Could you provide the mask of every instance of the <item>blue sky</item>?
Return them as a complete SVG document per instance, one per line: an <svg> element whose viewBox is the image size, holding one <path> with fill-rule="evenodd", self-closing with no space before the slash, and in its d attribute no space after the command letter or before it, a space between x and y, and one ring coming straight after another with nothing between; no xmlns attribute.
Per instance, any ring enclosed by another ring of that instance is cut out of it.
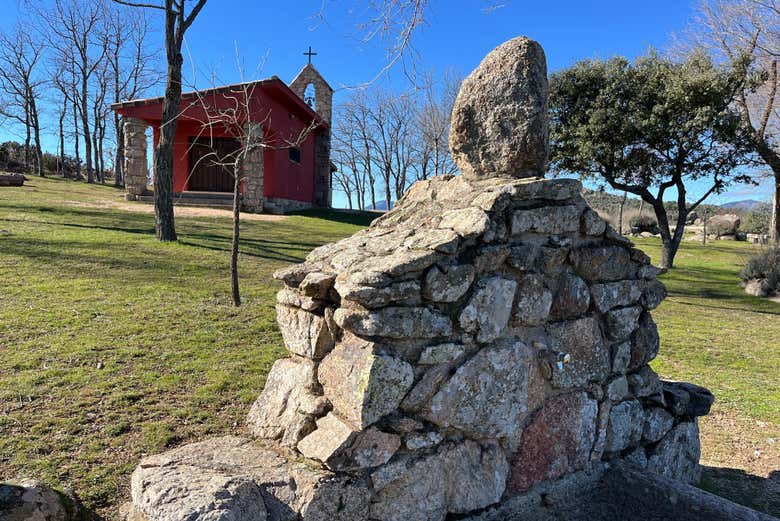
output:
<svg viewBox="0 0 780 521"><path fill-rule="evenodd" d="M583 58L608 58L618 54L631 57L641 54L651 46L664 48L673 33L684 30L693 11L693 3L684 0L616 1L561 0L544 2L523 0L431 0L426 26L415 36L414 46L418 55L417 68L439 72L452 68L468 74L486 53L504 41L519 35L526 35L540 42L546 50L549 71L561 69ZM386 62L384 43L377 39L363 43L364 32L355 26L367 19L366 0L288 0L284 2L268 2L256 0L209 0L187 35L186 73L191 79L193 70L198 71L198 84L211 84L210 75L215 70L221 82L239 81L235 58L237 48L250 78L276 75L289 82L307 61L303 53L310 44L318 55L312 59L315 65L336 90L335 104L345 96L350 86L359 85L374 78ZM20 0L0 0L0 27L7 28L13 24L19 13ZM768 199L769 188L753 189L736 187L731 192L712 201L748 198ZM399 89L404 87L405 78L401 68L397 66L387 77L379 80ZM9 128L0 130L0 139L10 138ZM53 137L43 144L52 150L55 146ZM160 33L153 36L161 41Z"/></svg>

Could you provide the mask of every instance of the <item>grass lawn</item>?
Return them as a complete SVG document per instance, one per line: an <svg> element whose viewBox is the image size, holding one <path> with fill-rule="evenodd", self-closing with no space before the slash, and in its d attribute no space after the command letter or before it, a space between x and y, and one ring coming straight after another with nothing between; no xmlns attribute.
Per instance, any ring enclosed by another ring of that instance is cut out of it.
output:
<svg viewBox="0 0 780 521"><path fill-rule="evenodd" d="M248 407L261 391L267 370L284 351L274 320L273 297L279 286L270 276L276 268L303 258L311 248L349 235L368 222L366 216L323 213L244 221L241 265L243 306L237 310L230 304L228 262L230 219L196 212L177 219L179 244L161 244L153 238L153 217L144 206L125 203L118 189L57 180L32 179L22 188L0 189L0 478L35 476L57 485L70 484L88 505L109 519L115 519L117 506L128 497L129 475L140 457L194 439L241 430ZM718 398L711 417L702 420L704 463L709 466L703 487L779 515L780 503L780 304L747 297L736 284L736 275L749 247L744 244L718 242L705 247L687 242L678 256L678 268L664 277L672 295L654 314L662 332L662 350L654 368L665 377L689 380L711 388ZM658 242L642 240L639 245L657 259Z"/></svg>

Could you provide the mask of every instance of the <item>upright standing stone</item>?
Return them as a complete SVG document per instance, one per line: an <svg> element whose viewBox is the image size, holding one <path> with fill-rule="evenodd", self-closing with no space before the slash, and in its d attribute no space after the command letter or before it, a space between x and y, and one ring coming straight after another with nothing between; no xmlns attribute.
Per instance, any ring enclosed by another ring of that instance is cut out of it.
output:
<svg viewBox="0 0 780 521"><path fill-rule="evenodd" d="M540 177L546 169L548 154L548 88L545 52L538 43L525 37L518 37L501 45L486 56L480 64L464 81L453 108L449 143L454 160L466 177Z"/></svg>

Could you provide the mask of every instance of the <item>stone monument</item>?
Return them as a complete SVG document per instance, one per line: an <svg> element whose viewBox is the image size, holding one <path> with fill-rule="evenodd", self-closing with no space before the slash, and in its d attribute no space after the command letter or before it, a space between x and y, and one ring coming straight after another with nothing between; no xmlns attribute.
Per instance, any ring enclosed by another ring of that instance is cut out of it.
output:
<svg viewBox="0 0 780 521"><path fill-rule="evenodd" d="M700 478L697 417L707 413L713 399L707 390L690 384L662 382L647 364L659 353L659 335L651 313L667 295L649 258L611 228L584 202L578 180L542 178L547 164L547 78L543 49L535 41L517 37L492 51L464 83L452 115L451 149L463 174L417 182L392 210L352 237L315 249L304 262L275 273L284 284L277 297L277 319L290 357L276 361L246 423L254 438L224 437L186 446L143 460L132 476L132 502L124 512L130 520L328 520L439 521L451 518L490 518L490 514L566 479L609 466L628 466L636 472L694 484Z"/></svg>

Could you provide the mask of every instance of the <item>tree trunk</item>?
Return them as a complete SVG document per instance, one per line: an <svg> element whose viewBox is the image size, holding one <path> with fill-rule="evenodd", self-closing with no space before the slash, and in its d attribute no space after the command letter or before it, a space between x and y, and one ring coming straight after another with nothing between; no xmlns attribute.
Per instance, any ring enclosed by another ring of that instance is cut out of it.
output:
<svg viewBox="0 0 780 521"><path fill-rule="evenodd" d="M659 267L666 269L673 268L675 256L679 247L682 229L679 225L679 216L678 219L678 226L673 237L671 233L667 214L663 202L654 202L652 206L658 222L662 243L662 258Z"/></svg>
<svg viewBox="0 0 780 521"><path fill-rule="evenodd" d="M116 133L116 143L117 143L115 156L114 173L114 183L116 187L120 187L124 186L123 172L124 152L124 143L123 122L115 112L114 116Z"/></svg>
<svg viewBox="0 0 780 521"><path fill-rule="evenodd" d="M391 197L392 199L391 190L391 173L388 171L385 176L385 186L386 208L388 212L392 209L391 204Z"/></svg>
<svg viewBox="0 0 780 521"><path fill-rule="evenodd" d="M93 183L95 181L92 162L92 142L90 132L87 91L87 80L85 76L82 81L81 104L81 120L85 152L85 165L87 176L87 183Z"/></svg>
<svg viewBox="0 0 780 521"><path fill-rule="evenodd" d="M774 177L775 183L773 199L773 205L770 234L771 239L776 245L780 245L780 172L776 172Z"/></svg>
<svg viewBox="0 0 780 521"><path fill-rule="evenodd" d="M624 191L624 195L621 201L619 209L619 234L623 235L623 218L624 208L627 198L627 193L628 192Z"/></svg>
<svg viewBox="0 0 780 521"><path fill-rule="evenodd" d="M91 140L92 139L93 156L95 177L98 182L103 183L102 174L99 167L99 162L98 137L98 132L97 125L95 122L92 132Z"/></svg>
<svg viewBox="0 0 780 521"><path fill-rule="evenodd" d="M68 177L66 168L65 163L64 140L64 119L66 115L67 106L65 105L60 113L59 120L59 156L58 167L59 169L58 174L62 175L64 178Z"/></svg>
<svg viewBox="0 0 780 521"><path fill-rule="evenodd" d="M75 153L75 157L77 172L75 176L76 179L82 179L81 166L80 154L79 139L78 114L78 110L74 100L73 108L74 122L74 129Z"/></svg>
<svg viewBox="0 0 780 521"><path fill-rule="evenodd" d="M176 132L178 111L181 97L182 66L183 58L180 51L173 56L169 57L169 65L165 96L163 103L163 110L160 137L155 156L154 183L155 221L157 238L161 241L177 241L175 227L173 205L173 144Z"/></svg>
<svg viewBox="0 0 780 521"><path fill-rule="evenodd" d="M25 127L26 133L24 149L24 165L25 171L29 171L30 165L30 149L31 135L30 114L29 101L25 105Z"/></svg>
<svg viewBox="0 0 780 521"><path fill-rule="evenodd" d="M233 202L233 224L232 237L231 260L231 291L233 303L237 307L241 306L241 302L239 289L238 268L239 240L240 240L240 211L241 197L240 193L241 177L239 174L241 165L240 161L237 161L235 166L234 179Z"/></svg>
<svg viewBox="0 0 780 521"><path fill-rule="evenodd" d="M777 152L764 141L759 141L756 148L759 155L764 162L769 166L773 173L774 179L774 187L773 204L770 231L770 239L775 243L780 244L780 153Z"/></svg>
<svg viewBox="0 0 780 521"><path fill-rule="evenodd" d="M45 177L45 174L43 162L43 156L40 138L40 125L36 103L34 98L31 97L30 103L31 115L31 121L34 134L35 146L36 170L37 175L41 177Z"/></svg>

